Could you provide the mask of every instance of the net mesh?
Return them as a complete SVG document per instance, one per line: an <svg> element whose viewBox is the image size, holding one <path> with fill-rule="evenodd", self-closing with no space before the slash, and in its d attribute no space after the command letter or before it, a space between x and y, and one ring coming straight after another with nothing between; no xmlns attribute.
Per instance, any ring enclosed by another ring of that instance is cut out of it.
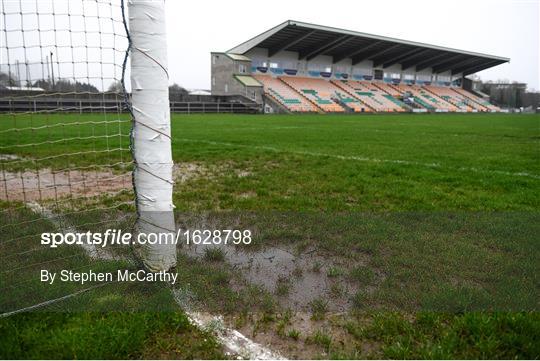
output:
<svg viewBox="0 0 540 361"><path fill-rule="evenodd" d="M73 0L67 1L45 0L12 0L1 3L0 73L0 315L45 303L83 291L86 286L62 285L51 287L39 277L43 269L54 273L64 269L81 270L119 267L116 261L124 250L102 249L88 246L49 248L40 244L40 235L45 232L103 231L107 229L129 229L135 219L135 211L131 172L133 164L130 143L131 120L124 90L128 57L129 41L124 19L124 5L121 0Z"/></svg>

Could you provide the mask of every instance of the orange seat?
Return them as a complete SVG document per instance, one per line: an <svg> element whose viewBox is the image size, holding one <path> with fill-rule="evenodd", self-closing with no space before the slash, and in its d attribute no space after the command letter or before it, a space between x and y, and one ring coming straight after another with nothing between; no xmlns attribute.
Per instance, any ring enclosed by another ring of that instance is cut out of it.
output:
<svg viewBox="0 0 540 361"><path fill-rule="evenodd" d="M266 95L269 96L287 109L293 112L317 112L317 108L309 101L304 97L299 94L280 80L267 75L256 74L252 76L262 84Z"/></svg>

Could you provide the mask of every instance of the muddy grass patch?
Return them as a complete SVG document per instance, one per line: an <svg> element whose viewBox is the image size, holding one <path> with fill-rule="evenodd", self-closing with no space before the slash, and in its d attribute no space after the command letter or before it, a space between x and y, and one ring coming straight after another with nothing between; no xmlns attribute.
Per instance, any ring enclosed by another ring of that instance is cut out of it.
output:
<svg viewBox="0 0 540 361"><path fill-rule="evenodd" d="M12 172L3 170L0 174L0 200L7 201L40 202L52 200L62 200L68 198L87 198L106 195L112 195L125 190L132 191L132 172L124 170L129 166L123 165L123 167L109 168L98 167L94 169L77 168L62 170L47 168ZM173 176L176 183L184 183L194 179L202 178L208 180L223 174L228 171L227 165L219 166L209 166L199 163L184 162L175 164L173 170ZM18 156L0 155L7 159L18 159ZM244 176L249 172L237 170Z"/></svg>
<svg viewBox="0 0 540 361"><path fill-rule="evenodd" d="M22 201L27 202L66 198L91 197L104 194L108 194L131 188L131 173L125 173L116 174L110 170L77 170L57 171L50 169L39 169L35 171L11 172L5 171L1 173L2 179L0 179L0 200L11 201Z"/></svg>
<svg viewBox="0 0 540 361"><path fill-rule="evenodd" d="M343 326L347 318L343 315L332 315L324 320L314 321L309 313L297 312L286 310L274 314L270 316L262 314L251 314L245 322L238 328L241 332L252 337L254 341L268 346L291 359L313 359L334 357L341 354L338 358L363 358L368 354L361 352L362 348L346 330ZM235 323L234 317L229 317L228 322Z"/></svg>

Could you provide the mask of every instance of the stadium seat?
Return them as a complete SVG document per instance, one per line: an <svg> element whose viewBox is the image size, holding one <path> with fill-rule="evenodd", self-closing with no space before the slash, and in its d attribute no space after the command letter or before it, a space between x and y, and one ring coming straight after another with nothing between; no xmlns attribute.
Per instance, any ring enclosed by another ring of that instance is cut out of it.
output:
<svg viewBox="0 0 540 361"><path fill-rule="evenodd" d="M483 107L484 111L495 112L500 112L501 110L500 108L490 103L484 99L480 97L476 96L476 95L461 88L457 88L453 87L452 90L453 91L458 94L470 100L476 104L482 107Z"/></svg>
<svg viewBox="0 0 540 361"><path fill-rule="evenodd" d="M418 85L414 85L398 84L391 85L385 84L387 87L391 87L400 92L402 96L408 94L414 99L414 102L431 111L448 112L454 112L458 110L458 107L430 92ZM377 83L377 86L381 87L382 83Z"/></svg>
<svg viewBox="0 0 540 361"><path fill-rule="evenodd" d="M458 108L458 111L464 111L468 112L477 111L482 111L482 107L454 91L450 87L444 86L437 86L430 85L422 87L426 90L454 105Z"/></svg>
<svg viewBox="0 0 540 361"><path fill-rule="evenodd" d="M401 97L402 93L401 91L392 85L387 83L381 82L373 82L373 85L378 88L394 97L394 98L398 98Z"/></svg>
<svg viewBox="0 0 540 361"><path fill-rule="evenodd" d="M309 100L299 94L283 82L276 78L266 75L257 74L252 76L262 84L263 84L265 94L292 112L317 112L318 110Z"/></svg>
<svg viewBox="0 0 540 361"><path fill-rule="evenodd" d="M346 110L337 102L340 101L346 106L357 112L368 111L367 107L355 98L346 97L343 90L339 88L329 81L322 79L318 79L298 77L288 77L284 76L279 78L283 81L310 100L324 111L327 112L343 112ZM342 101L346 98L347 102Z"/></svg>
<svg viewBox="0 0 540 361"><path fill-rule="evenodd" d="M373 110L379 112L402 112L406 111L406 105L399 100L390 95L373 85L373 83L365 81L335 81L334 84L343 89L369 107Z"/></svg>

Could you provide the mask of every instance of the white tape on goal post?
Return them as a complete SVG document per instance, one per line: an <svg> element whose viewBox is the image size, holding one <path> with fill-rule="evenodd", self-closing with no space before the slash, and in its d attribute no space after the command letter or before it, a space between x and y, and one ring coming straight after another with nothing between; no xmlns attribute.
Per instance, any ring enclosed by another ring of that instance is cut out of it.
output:
<svg viewBox="0 0 540 361"><path fill-rule="evenodd" d="M139 234L147 234L154 233L174 235L175 228L172 197L173 185L173 167L171 143L169 97L168 84L168 66L165 15L165 0L128 0L129 28L131 43L131 71L132 109L134 120L132 142L135 166L134 171L134 182L139 218L137 226ZM142 258L146 268L154 272L168 270L176 265L176 248L174 244L161 241L158 245L142 245Z"/></svg>

